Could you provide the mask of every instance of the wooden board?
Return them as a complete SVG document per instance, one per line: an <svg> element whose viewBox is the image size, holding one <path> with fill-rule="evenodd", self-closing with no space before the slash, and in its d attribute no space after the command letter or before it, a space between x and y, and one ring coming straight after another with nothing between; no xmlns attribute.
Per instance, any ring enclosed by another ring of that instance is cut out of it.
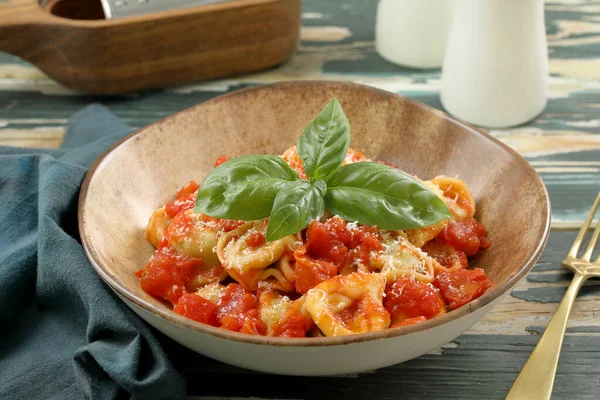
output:
<svg viewBox="0 0 600 400"><path fill-rule="evenodd" d="M546 111L532 122L517 128L489 132L522 153L540 173L549 190L553 208L553 232L540 262L503 303L472 329L438 351L409 362L372 373L332 378L278 378L237 369L197 356L164 338L165 345L189 378L189 393L205 399L229 397L283 399L315 398L330 399L444 398L503 399L566 290L570 277L560 264L600 187L600 1L556 0L546 2L546 17L550 56L550 98ZM329 79L355 81L405 95L439 108L440 70L424 71L399 67L380 59L374 48L375 0L303 0L301 42L297 52L288 63L258 73L215 81L198 82L125 96L99 97L81 95L59 85L25 62L5 54L0 54L0 144L36 147L57 147L60 143L68 118L82 107L93 102L102 102L133 127L139 127L220 94L243 87L283 80L308 79ZM553 399L597 399L600 392L600 281L592 280L585 284L572 313L556 380ZM215 381L225 372L237 385L222 385ZM518 194L518 187L508 188Z"/></svg>

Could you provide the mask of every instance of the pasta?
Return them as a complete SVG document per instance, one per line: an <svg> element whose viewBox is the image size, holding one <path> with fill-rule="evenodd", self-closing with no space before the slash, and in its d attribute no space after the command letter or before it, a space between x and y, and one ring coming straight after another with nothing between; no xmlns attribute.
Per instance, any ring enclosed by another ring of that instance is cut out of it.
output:
<svg viewBox="0 0 600 400"><path fill-rule="evenodd" d="M446 204L453 217L422 228L399 230L388 230L348 221L326 210L322 218L312 220L306 229L267 243L266 238L269 217L253 221L219 219L192 211L199 185L192 181L178 192L175 198L151 214L145 232L147 241L156 249L148 263L137 273L143 290L184 316L202 323L242 333L282 337L312 337L353 335L420 323L460 307L482 295L493 285L481 268L468 269L468 258L490 247L486 230L475 218L476 206L474 198L465 181L456 178L439 176L421 182ZM279 156L303 179L308 179L295 145ZM348 149L343 165L372 160L354 149ZM227 159L220 156L217 165Z"/></svg>

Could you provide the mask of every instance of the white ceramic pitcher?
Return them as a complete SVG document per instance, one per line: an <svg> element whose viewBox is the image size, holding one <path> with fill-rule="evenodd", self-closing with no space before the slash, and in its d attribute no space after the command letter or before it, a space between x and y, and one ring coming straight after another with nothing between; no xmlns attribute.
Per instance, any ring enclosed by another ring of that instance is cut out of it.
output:
<svg viewBox="0 0 600 400"><path fill-rule="evenodd" d="M548 68L548 57L543 0L457 0L453 23L448 40L442 71L441 103L449 113L472 124L492 128L504 128L519 125L529 121L542 112L547 102Z"/></svg>

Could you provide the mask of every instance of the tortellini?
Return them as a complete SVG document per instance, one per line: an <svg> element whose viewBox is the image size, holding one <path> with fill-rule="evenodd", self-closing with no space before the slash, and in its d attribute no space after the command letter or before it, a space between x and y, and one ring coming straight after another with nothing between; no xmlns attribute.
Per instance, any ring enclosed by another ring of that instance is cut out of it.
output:
<svg viewBox="0 0 600 400"><path fill-rule="evenodd" d="M248 290L255 291L258 287L259 282L266 281L271 287L285 292L293 290L294 274L290 264L293 259L292 253L301 243L296 236L292 235L254 247L247 244L247 239L254 234L266 234L267 220L247 222L236 229L221 235L217 243L216 252L220 261L230 276Z"/></svg>
<svg viewBox="0 0 600 400"><path fill-rule="evenodd" d="M191 209L178 214L173 220L167 230L170 245L176 250L192 257L199 257L203 258L205 267L210 268L221 264L214 250L217 244L217 240L219 231L213 223L202 221L202 214L194 213Z"/></svg>
<svg viewBox="0 0 600 400"><path fill-rule="evenodd" d="M164 206L162 208L155 210L150 217L145 231L146 239L156 248L158 248L160 243L163 239L165 233L167 229L171 222L171 218L166 214Z"/></svg>
<svg viewBox="0 0 600 400"><path fill-rule="evenodd" d="M385 278L379 274L358 271L344 276L338 275L319 284L306 293L306 308L321 332L326 336L341 336L382 330L388 328L390 324L390 313L382 306L382 301L386 284Z"/></svg>
<svg viewBox="0 0 600 400"><path fill-rule="evenodd" d="M455 220L459 221L474 217L476 210L476 205L474 197L468 188L465 181L455 178L451 178L443 176L439 176L431 180L431 183L437 185L443 193L442 198L448 207Z"/></svg>
<svg viewBox="0 0 600 400"><path fill-rule="evenodd" d="M416 280L428 283L433 281L436 268L440 267L438 262L433 259L420 249L401 236L394 238L388 237L384 239L385 252L376 260L380 263L380 273L384 276L388 283L404 276L413 276Z"/></svg>
<svg viewBox="0 0 600 400"><path fill-rule="evenodd" d="M221 284L217 282L215 282L206 285L197 290L195 294L202 297L207 300L215 304L219 304L219 299L225 295L226 287Z"/></svg>
<svg viewBox="0 0 600 400"><path fill-rule="evenodd" d="M306 308L305 302L306 294L295 300L293 300L275 291L268 290L261 293L259 297L259 314L261 319L267 326L269 334L273 335L274 328L295 314L301 315L307 323L305 331L311 330L314 326L311 317Z"/></svg>
<svg viewBox="0 0 600 400"><path fill-rule="evenodd" d="M446 227L451 220L448 219L426 227L414 229L407 229L405 232L406 237L409 242L416 247L421 248L428 242L432 240L438 236Z"/></svg>

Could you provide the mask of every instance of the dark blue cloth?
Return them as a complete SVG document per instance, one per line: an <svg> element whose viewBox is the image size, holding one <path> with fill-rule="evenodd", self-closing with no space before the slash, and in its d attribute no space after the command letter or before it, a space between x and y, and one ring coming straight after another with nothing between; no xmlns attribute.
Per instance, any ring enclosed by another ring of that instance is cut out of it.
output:
<svg viewBox="0 0 600 400"><path fill-rule="evenodd" d="M102 105L91 105L75 115L70 122L61 148L52 150L0 147L0 399L101 399L124 398L147 399L179 399L185 396L185 380L168 359L152 330L117 298L93 270L81 246L77 226L77 203L80 185L89 166L110 145L131 132L131 128L123 123Z"/></svg>

